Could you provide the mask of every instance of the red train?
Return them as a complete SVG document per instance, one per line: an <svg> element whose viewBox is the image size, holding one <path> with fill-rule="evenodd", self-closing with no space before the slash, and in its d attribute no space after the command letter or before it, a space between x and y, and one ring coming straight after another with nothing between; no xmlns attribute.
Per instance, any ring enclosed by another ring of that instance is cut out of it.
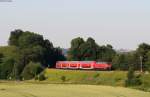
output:
<svg viewBox="0 0 150 97"><path fill-rule="evenodd" d="M112 66L112 65L105 62L101 62L91 61L58 61L56 64L56 68L59 69L89 69L93 70L91 69L105 70L110 70Z"/></svg>

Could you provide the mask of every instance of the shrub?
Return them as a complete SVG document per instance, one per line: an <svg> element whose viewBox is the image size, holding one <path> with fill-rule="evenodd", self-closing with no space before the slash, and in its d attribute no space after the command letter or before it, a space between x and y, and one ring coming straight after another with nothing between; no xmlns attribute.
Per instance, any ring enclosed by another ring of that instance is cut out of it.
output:
<svg viewBox="0 0 150 97"><path fill-rule="evenodd" d="M95 73L97 74L94 74L93 78L98 78L99 77L99 73Z"/></svg>
<svg viewBox="0 0 150 97"><path fill-rule="evenodd" d="M40 74L38 79L40 80L38 81L42 81L46 80L45 74L43 73Z"/></svg>
<svg viewBox="0 0 150 97"><path fill-rule="evenodd" d="M27 65L26 65L22 73L22 77L26 80L32 79L33 78L43 71L43 68L40 63L35 63L31 62Z"/></svg>
<svg viewBox="0 0 150 97"><path fill-rule="evenodd" d="M126 86L132 86L141 85L142 83L140 79L140 75L137 76L135 75L133 67L130 67L127 75L127 80L125 82Z"/></svg>
<svg viewBox="0 0 150 97"><path fill-rule="evenodd" d="M35 78L33 79L38 80L39 78L39 76L35 76Z"/></svg>
<svg viewBox="0 0 150 97"><path fill-rule="evenodd" d="M61 79L64 83L66 80L66 76L61 76Z"/></svg>

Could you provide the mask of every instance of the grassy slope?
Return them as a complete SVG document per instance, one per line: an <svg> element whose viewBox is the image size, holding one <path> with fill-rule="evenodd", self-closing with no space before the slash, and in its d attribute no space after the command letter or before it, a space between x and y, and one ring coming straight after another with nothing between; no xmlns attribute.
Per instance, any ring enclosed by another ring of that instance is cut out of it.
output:
<svg viewBox="0 0 150 97"><path fill-rule="evenodd" d="M103 85L120 86L124 86L125 84L126 76L127 72L121 71L87 71L71 70L62 70L50 69L46 69L46 76L49 78L45 81L51 83L65 83L82 84L96 84ZM146 91L150 91L150 74L142 74L141 81L142 79L143 84L141 86L135 87L133 88L136 88L141 89ZM66 81L64 81L60 78L65 75Z"/></svg>
<svg viewBox="0 0 150 97"><path fill-rule="evenodd" d="M150 93L148 92L144 92L132 89L130 89L119 87L102 86L88 85L72 85L54 84L27 84L23 83L19 84L20 83L14 84L6 83L4 84L0 84L0 97L150 97Z"/></svg>
<svg viewBox="0 0 150 97"><path fill-rule="evenodd" d="M86 84L96 84L111 85L115 86L117 85L122 86L126 77L126 73L124 72L112 71L108 72L104 71L87 71L71 70L61 70L51 69L47 69L46 71L46 75L48 78L48 82L56 83L77 83L81 84L79 83ZM65 76L66 77L66 81L64 82L61 79L62 76Z"/></svg>

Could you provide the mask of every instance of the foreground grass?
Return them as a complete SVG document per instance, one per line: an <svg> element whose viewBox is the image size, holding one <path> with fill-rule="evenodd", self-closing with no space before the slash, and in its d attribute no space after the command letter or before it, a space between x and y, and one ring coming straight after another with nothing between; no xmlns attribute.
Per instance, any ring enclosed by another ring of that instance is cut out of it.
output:
<svg viewBox="0 0 150 97"><path fill-rule="evenodd" d="M20 83L1 83L0 86L0 97L150 97L150 93L149 92L145 92L132 89L125 88L119 87L102 86L90 85L72 85L66 84L68 85L60 84L38 84Z"/></svg>

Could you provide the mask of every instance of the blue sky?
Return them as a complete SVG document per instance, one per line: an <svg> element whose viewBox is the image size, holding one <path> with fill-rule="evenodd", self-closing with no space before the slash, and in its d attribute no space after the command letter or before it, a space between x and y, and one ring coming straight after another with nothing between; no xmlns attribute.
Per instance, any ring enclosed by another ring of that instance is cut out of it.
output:
<svg viewBox="0 0 150 97"><path fill-rule="evenodd" d="M70 41L74 38L79 36L87 39L87 37L93 37L99 45L111 44L117 49L121 48L130 49L136 49L139 43L145 42L150 44L150 0L13 0L13 2L0 2L0 45L6 45L9 35L10 31L17 29L27 30L39 33L45 35L43 36L53 42L54 46L59 46L65 48L70 47Z"/></svg>

